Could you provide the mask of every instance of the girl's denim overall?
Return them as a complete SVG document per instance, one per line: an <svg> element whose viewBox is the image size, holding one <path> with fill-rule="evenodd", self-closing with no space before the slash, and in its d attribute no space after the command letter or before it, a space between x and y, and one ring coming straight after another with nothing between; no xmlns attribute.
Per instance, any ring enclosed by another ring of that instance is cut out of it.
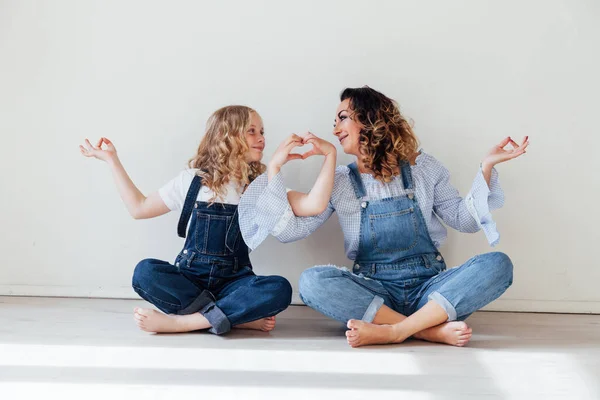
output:
<svg viewBox="0 0 600 400"><path fill-rule="evenodd" d="M432 242L424 219L415 196L410 165L404 161L401 165L401 173L406 195L374 201L362 201L359 249L352 270L332 266L319 266L308 269L301 275L299 285L301 297L306 304L325 315L345 323L350 319L361 319L370 323L383 304L406 316L410 315L422 307L430 300L437 302L448 313L448 321L465 319L472 313L499 297L512 284L512 263L505 254L497 252L476 256L459 267L446 270L444 259ZM350 166L350 175L357 198L361 201L366 194L357 166L354 162Z"/></svg>
<svg viewBox="0 0 600 400"><path fill-rule="evenodd" d="M135 268L132 283L134 290L143 298L165 313L182 315L200 312L211 324L210 333L221 334L228 332L233 326L278 314L290 305L292 290L290 283L284 278L279 276L255 276L250 262L248 248L244 242L239 229L237 205L217 203L210 205L205 202L196 201L201 185L201 177L195 176L188 191L178 226L178 234L184 238L186 227L191 216L187 238L184 247L177 257L174 265L164 261L153 259L142 260Z"/></svg>

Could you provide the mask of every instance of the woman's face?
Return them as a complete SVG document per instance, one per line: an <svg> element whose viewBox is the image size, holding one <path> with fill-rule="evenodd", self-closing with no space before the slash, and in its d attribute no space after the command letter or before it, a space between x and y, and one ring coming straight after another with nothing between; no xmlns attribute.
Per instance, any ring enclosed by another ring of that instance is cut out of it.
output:
<svg viewBox="0 0 600 400"><path fill-rule="evenodd" d="M264 133L264 129L261 117L256 113L252 112L251 115L251 123L249 128L245 135L246 140L249 148L246 158L246 162L258 162L262 160L265 144Z"/></svg>
<svg viewBox="0 0 600 400"><path fill-rule="evenodd" d="M359 145L360 133L362 126L359 122L354 119L354 113L350 107L350 99L346 99L339 104L336 113L333 134L338 138L345 153L354 155L358 157L360 154L360 149Z"/></svg>

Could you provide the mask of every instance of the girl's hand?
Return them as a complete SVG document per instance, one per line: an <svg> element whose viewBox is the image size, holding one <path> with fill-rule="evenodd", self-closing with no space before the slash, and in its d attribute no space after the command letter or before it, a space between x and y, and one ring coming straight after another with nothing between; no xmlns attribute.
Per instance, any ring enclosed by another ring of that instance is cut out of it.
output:
<svg viewBox="0 0 600 400"><path fill-rule="evenodd" d="M271 160L269 164L269 169L274 169L278 170L286 163L291 160L298 159L302 159L302 155L298 154L290 153L296 147L300 147L304 145L301 137L295 134L291 134L287 139L282 142L273 155Z"/></svg>
<svg viewBox="0 0 600 400"><path fill-rule="evenodd" d="M85 141L85 147L81 145L79 146L81 154L87 157L93 157L106 162L109 162L117 159L117 152L115 147L109 139L102 137L94 148L87 138ZM105 148L101 148L104 143Z"/></svg>
<svg viewBox="0 0 600 400"><path fill-rule="evenodd" d="M493 147L490 151L484 158L482 162L482 167L485 169L490 169L497 164L516 158L525 153L529 143L527 135L523 140L522 144L520 145L513 141L511 137L507 137L497 145ZM504 149L509 143L512 148L510 149Z"/></svg>
<svg viewBox="0 0 600 400"><path fill-rule="evenodd" d="M318 137L312 133L308 132L306 136L303 139L303 145L309 144L313 144L313 149L301 155L303 160L311 156L316 155L322 155L327 156L330 154L335 154L336 150L335 146L331 143L325 140Z"/></svg>

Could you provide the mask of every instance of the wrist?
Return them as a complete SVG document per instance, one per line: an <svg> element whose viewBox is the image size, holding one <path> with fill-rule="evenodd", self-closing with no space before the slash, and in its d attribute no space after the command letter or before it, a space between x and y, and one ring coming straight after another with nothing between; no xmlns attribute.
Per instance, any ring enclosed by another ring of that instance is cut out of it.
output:
<svg viewBox="0 0 600 400"><path fill-rule="evenodd" d="M482 170L485 171L491 171L495 164L494 164L488 161L484 160L483 160L480 165Z"/></svg>
<svg viewBox="0 0 600 400"><path fill-rule="evenodd" d="M120 161L116 154L115 155L110 157L106 160L107 164L109 164L110 167L117 167L120 163Z"/></svg>
<svg viewBox="0 0 600 400"><path fill-rule="evenodd" d="M267 171L269 180L270 180L277 175L280 171L281 167L277 165L273 165L269 164L267 168Z"/></svg>

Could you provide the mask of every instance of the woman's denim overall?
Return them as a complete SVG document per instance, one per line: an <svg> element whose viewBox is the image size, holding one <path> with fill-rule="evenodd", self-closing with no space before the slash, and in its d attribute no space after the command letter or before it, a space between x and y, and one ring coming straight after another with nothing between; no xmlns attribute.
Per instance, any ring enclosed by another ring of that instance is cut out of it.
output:
<svg viewBox="0 0 600 400"><path fill-rule="evenodd" d="M188 191L178 226L178 236L185 237L186 227L191 216L187 238L184 247L177 257L174 265L164 261L153 259L145 259L136 266L132 281L133 288L141 297L165 313L182 315L200 312L211 324L210 333L221 334L228 332L233 326L278 314L290 305L292 290L290 283L284 278L279 276L255 276L250 262L248 248L244 242L240 232L236 205L217 203L212 204L196 201L201 185L201 177L195 176Z"/></svg>
<svg viewBox="0 0 600 400"><path fill-rule="evenodd" d="M361 218L359 247L352 271L334 266L317 266L304 271L300 278L300 296L306 304L325 315L345 323L350 319L361 319L370 323L383 304L406 316L410 315L422 307L430 300L437 302L448 313L448 321L465 319L472 313L499 297L512 284L512 263L505 254L497 252L476 256L461 266L447 270L444 260L431 239L415 195L410 165L404 161L401 165L401 173L406 195L374 201L364 201L365 191L356 163L349 165L351 178L356 196L361 201Z"/></svg>

